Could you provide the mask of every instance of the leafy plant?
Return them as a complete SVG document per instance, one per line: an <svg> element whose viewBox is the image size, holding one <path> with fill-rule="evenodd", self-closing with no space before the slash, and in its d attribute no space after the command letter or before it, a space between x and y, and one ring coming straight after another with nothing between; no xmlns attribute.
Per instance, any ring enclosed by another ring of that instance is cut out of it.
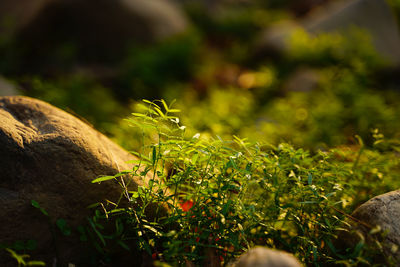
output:
<svg viewBox="0 0 400 267"><path fill-rule="evenodd" d="M21 255L10 249L6 249L10 254L12 258L13 258L17 261L18 267L23 266L45 266L45 263L41 261L27 261L27 260L30 256L25 254Z"/></svg>
<svg viewBox="0 0 400 267"><path fill-rule="evenodd" d="M380 182L387 190L396 188L390 174L396 163L386 165L386 169L381 168L380 161L388 156L360 145L349 151L340 148L330 151L313 153L284 144L277 146L251 142L237 137L230 141L225 141L219 137L203 139L199 133L188 137L185 129L173 113L178 112L162 100L158 102L145 101L146 106L142 106L145 113L134 113L132 118L128 120L131 124L142 128L145 142L133 169L111 176L97 178L93 182L106 182L114 179L120 181L121 176L140 178L145 183L135 191L130 191L128 186L121 183L123 194L129 203L128 208L116 204L102 205L91 222L92 230L98 238L97 247L105 253L111 252L109 244L113 242L128 250L132 244L136 250L145 252L154 259L174 265L183 265L188 262L201 265L211 261L217 264L227 264L252 246L261 245L293 252L304 264L319 266L337 263L352 265L373 262L373 255L380 252L363 243L347 248L345 255L340 253L334 246L337 230L341 229L351 210L360 199L355 198L354 192L366 198L371 197L371 184L379 187ZM106 228L100 224L115 221L115 231L111 234L106 234L101 231ZM387 175L388 181L379 180L383 175ZM162 212L163 206L167 211L167 215ZM378 131L374 136L379 137Z"/></svg>

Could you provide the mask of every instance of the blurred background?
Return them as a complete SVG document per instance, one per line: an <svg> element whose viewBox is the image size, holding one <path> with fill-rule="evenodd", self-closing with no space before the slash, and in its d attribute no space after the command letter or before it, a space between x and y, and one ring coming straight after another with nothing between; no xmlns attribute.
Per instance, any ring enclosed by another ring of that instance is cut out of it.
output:
<svg viewBox="0 0 400 267"><path fill-rule="evenodd" d="M191 134L201 133L204 138L238 136L273 144L285 142L312 150L355 144L354 136L359 134L367 145L372 143L376 129L394 142L400 136L400 39L399 30L400 0L199 0L0 0L0 95L25 95L41 99L74 114L109 136L128 149L138 149L138 138L123 119L139 109L138 103L142 99L164 99L168 102L176 100L174 107L181 109L180 119Z"/></svg>

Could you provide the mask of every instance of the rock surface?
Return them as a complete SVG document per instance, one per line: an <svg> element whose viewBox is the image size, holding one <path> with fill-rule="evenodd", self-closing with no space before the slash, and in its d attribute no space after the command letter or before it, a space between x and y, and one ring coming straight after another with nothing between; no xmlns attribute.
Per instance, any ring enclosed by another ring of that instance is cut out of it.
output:
<svg viewBox="0 0 400 267"><path fill-rule="evenodd" d="M102 175L114 175L120 170L125 170L132 167L125 162L135 158L100 133L78 119L63 111L39 100L18 96L0 97L0 207L0 244L9 244L18 240L36 240L38 249L34 252L32 258L36 260L45 260L49 266L56 256L55 246L59 252L57 262L63 264L76 261L84 254L86 243L74 243L73 237L60 237L54 244L47 217L31 205L32 200L37 201L48 213L53 222L57 219L65 219L72 229L86 222L86 216L91 214L87 206L105 199L114 199L118 197L122 190L116 182L92 184L92 180ZM0 266L8 266L3 256L0 254ZM133 189L142 182L133 180Z"/></svg>
<svg viewBox="0 0 400 267"><path fill-rule="evenodd" d="M48 72L66 65L75 63L88 64L110 63L121 58L132 43L146 43L158 41L182 32L187 28L187 20L181 9L169 0L99 0L95 1L85 0L52 0L46 1L30 0L38 5L27 6L33 10L26 17L25 21L14 33L18 51L23 51L20 56L23 61L22 67L33 71L39 67L44 68ZM22 16L20 10L10 8L9 17L17 22ZM26 0L1 0L6 3L11 2L10 6L21 6Z"/></svg>
<svg viewBox="0 0 400 267"><path fill-rule="evenodd" d="M40 12L51 0L2 0L0 3L0 34L6 33L7 34L13 34L31 22Z"/></svg>
<svg viewBox="0 0 400 267"><path fill-rule="evenodd" d="M303 19L296 22L289 22L281 23L276 26L266 30L263 34L258 45L260 50L264 50L284 51L286 47L285 41L292 32L300 27L306 29L309 33L316 34L323 32L345 31L355 26L368 31L371 35L373 44L379 53L386 59L395 65L400 65L400 31L394 16L386 2L381 0L353 0L351 1L333 1L308 15Z"/></svg>
<svg viewBox="0 0 400 267"><path fill-rule="evenodd" d="M5 96L18 95L20 94L17 88L17 86L10 81L0 75L0 96Z"/></svg>
<svg viewBox="0 0 400 267"><path fill-rule="evenodd" d="M262 247L257 247L251 249L246 253L241 256L231 267L301 267L301 264L293 255L283 251L274 250Z"/></svg>
<svg viewBox="0 0 400 267"><path fill-rule="evenodd" d="M310 68L308 68L300 67L293 72L283 84L283 88L284 92L290 92L294 91L301 92L309 92L317 88L320 81L320 79L317 71Z"/></svg>
<svg viewBox="0 0 400 267"><path fill-rule="evenodd" d="M367 242L373 242L370 231L378 226L383 230L381 231L387 233L383 240L383 250L386 258L393 257L399 265L400 261L400 190L396 190L391 192L374 197L357 208L351 215L359 221L349 221L352 229L360 231ZM359 239L351 236L344 236L346 240L344 241L349 245L356 245L359 241ZM376 261L384 262L385 260L377 257Z"/></svg>

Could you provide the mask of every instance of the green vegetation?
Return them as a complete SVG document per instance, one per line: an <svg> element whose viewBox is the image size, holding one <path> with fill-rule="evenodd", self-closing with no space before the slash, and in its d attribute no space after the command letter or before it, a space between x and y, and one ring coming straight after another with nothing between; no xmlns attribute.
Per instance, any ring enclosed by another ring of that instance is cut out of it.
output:
<svg viewBox="0 0 400 267"><path fill-rule="evenodd" d="M306 265L325 266L329 264L344 264L348 266L357 266L362 263L374 264L374 256L383 253L379 247L370 247L362 241L354 247L334 247L338 229L344 228L348 214L358 205L374 195L396 189L400 186L397 176L399 159L395 155L398 147L388 144L380 133L374 130L374 146L368 149L357 136L360 143L350 148L345 147L313 153L284 144L276 146L253 142L236 137L228 142L219 137L204 139L200 134L188 135L189 130L180 124L175 114L178 110L172 108L163 101L155 102L145 101L146 105L140 105L144 113L134 113L132 118L127 121L134 126L140 128L143 134L143 148L136 154L140 157L134 164L133 170L126 170L116 175L97 178L92 182L120 181L122 193L130 205L123 209L114 201L96 211L94 229L96 234L93 243L105 257L112 257L109 244L118 243L122 249L143 251L158 260L176 266L184 265L188 261L200 266L210 261L219 264L227 264L250 247L261 245L293 252ZM121 176L140 177L146 184L137 191L129 191L129 186L121 182ZM100 231L112 221L117 227L113 235ZM146 215L149 207L159 205L160 209L150 217ZM167 209L167 216L161 206Z"/></svg>
<svg viewBox="0 0 400 267"><path fill-rule="evenodd" d="M18 267L27 266L45 266L45 263L40 261L25 261L31 256L27 255L20 255L18 254L14 251L10 249L6 248L6 250L10 253L11 257L15 259L17 261Z"/></svg>
<svg viewBox="0 0 400 267"><path fill-rule="evenodd" d="M214 15L196 4L185 7L194 25L186 33L146 47L135 45L108 69L102 71L75 69L73 49L68 52L69 61L50 75L33 70L19 73L23 60L13 39L7 35L0 38L1 73L19 84L24 94L42 99L79 116L138 156L133 168L112 176L94 178L94 183L121 182L121 199L110 199L105 203L94 203L93 216L78 229L70 229L66 220L59 218L53 226L55 232L66 235L77 230L82 240L98 252L91 264L117 262L121 255L147 256L162 266L183 266L189 262L202 266L208 261L225 266L251 247L260 245L292 252L305 266L325 266L394 265L390 258L377 264L376 259L382 252L379 229L371 229L371 236L378 242L371 244L361 240L352 247L339 248L336 244L338 230L346 226L354 209L370 198L399 188L400 113L398 85L383 74L391 68L373 49L367 32L354 28L344 34L334 33L311 36L300 29L287 38L288 53L274 57L258 57L253 44L264 28L275 22L293 16L285 9L296 1L254 1L255 5L232 6ZM23 242L18 241L6 249L20 266L41 264L35 261L26 262L27 256L36 246L34 239ZM145 184L134 191L125 182L129 177L142 178ZM399 14L399 1L391 0L394 11ZM48 216L37 202L32 205ZM297 76L305 77L298 84ZM140 103L141 98L151 99Z"/></svg>

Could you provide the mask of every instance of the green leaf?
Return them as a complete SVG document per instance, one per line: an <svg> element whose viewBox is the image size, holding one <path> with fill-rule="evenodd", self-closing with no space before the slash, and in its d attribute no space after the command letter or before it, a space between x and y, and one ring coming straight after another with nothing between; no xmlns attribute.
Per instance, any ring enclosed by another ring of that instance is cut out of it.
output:
<svg viewBox="0 0 400 267"><path fill-rule="evenodd" d="M192 164L196 164L197 161L199 157L199 155L200 154L196 153L192 156L191 160L192 162Z"/></svg>
<svg viewBox="0 0 400 267"><path fill-rule="evenodd" d="M27 266L46 266L46 264L44 262L40 261L29 261L27 264Z"/></svg>
<svg viewBox="0 0 400 267"><path fill-rule="evenodd" d="M37 247L37 241L32 239L31 239L27 241L25 247L28 250L35 250Z"/></svg>
<svg viewBox="0 0 400 267"><path fill-rule="evenodd" d="M168 111L169 113L169 108L165 101L166 100L161 99L161 103L162 103L167 113Z"/></svg>
<svg viewBox="0 0 400 267"><path fill-rule="evenodd" d="M151 105L156 105L154 103L148 100L144 99L142 99L143 102Z"/></svg>
<svg viewBox="0 0 400 267"><path fill-rule="evenodd" d="M10 253L12 258L13 258L18 262L18 266L22 265L26 265L26 263L24 259L25 258L30 257L27 255L20 255L18 254L14 251L10 249L6 248L6 250Z"/></svg>
<svg viewBox="0 0 400 267"><path fill-rule="evenodd" d="M139 193L137 192L132 192L132 193L131 197L135 199L138 198L139 198Z"/></svg>
<svg viewBox="0 0 400 267"><path fill-rule="evenodd" d="M157 158L157 153L156 148L157 147L153 146L152 155L152 165L155 165Z"/></svg>
<svg viewBox="0 0 400 267"><path fill-rule="evenodd" d="M333 253L336 254L337 254L337 251L334 245L333 244L330 240L324 240L325 242Z"/></svg>
<svg viewBox="0 0 400 267"><path fill-rule="evenodd" d="M14 242L12 247L14 248L12 249L19 250L23 250L25 249L25 245L23 241L19 240Z"/></svg>
<svg viewBox="0 0 400 267"><path fill-rule="evenodd" d="M40 206L38 202L34 200L31 201L32 206L36 208L40 208Z"/></svg>
<svg viewBox="0 0 400 267"><path fill-rule="evenodd" d="M228 200L226 204L224 204L221 212L223 215L227 215L228 212L230 208L232 201L233 200Z"/></svg>
<svg viewBox="0 0 400 267"><path fill-rule="evenodd" d="M71 230L68 226L65 220L63 219L58 219L56 222L57 227L59 228L62 233L66 236L69 236L71 234Z"/></svg>
<svg viewBox="0 0 400 267"><path fill-rule="evenodd" d="M131 115L138 117L147 118L147 115L140 113L131 113ZM130 119L129 121L131 121Z"/></svg>
<svg viewBox="0 0 400 267"><path fill-rule="evenodd" d="M46 210L41 207L37 201L33 200L31 202L32 206L40 210L44 215L49 216L49 215Z"/></svg>
<svg viewBox="0 0 400 267"><path fill-rule="evenodd" d="M154 107L154 108L158 114L162 117L166 116L165 115L158 107Z"/></svg>
<svg viewBox="0 0 400 267"><path fill-rule="evenodd" d="M308 175L308 184L311 185L312 183L312 176L310 172Z"/></svg>
<svg viewBox="0 0 400 267"><path fill-rule="evenodd" d="M248 163L247 163L246 167L246 171L249 172L251 172L252 167L252 163L250 162Z"/></svg>
<svg viewBox="0 0 400 267"><path fill-rule="evenodd" d="M92 180L92 183L98 183L110 180L115 179L115 176L103 176L101 177L100 177L96 179Z"/></svg>
<svg viewBox="0 0 400 267"><path fill-rule="evenodd" d="M359 241L361 242L357 243L357 245L356 245L352 254L354 257L358 257L359 256L361 251L362 251L363 246L364 248L364 243L363 241Z"/></svg>
<svg viewBox="0 0 400 267"><path fill-rule="evenodd" d="M365 146L364 145L362 138L358 135L355 135L355 138L361 147Z"/></svg>
<svg viewBox="0 0 400 267"><path fill-rule="evenodd" d="M178 113L182 111L178 109L177 109L169 109L168 111L171 113Z"/></svg>
<svg viewBox="0 0 400 267"><path fill-rule="evenodd" d="M148 229L158 235L162 235L161 234L158 230L151 226L146 224L144 224L143 227Z"/></svg>
<svg viewBox="0 0 400 267"><path fill-rule="evenodd" d="M77 229L80 234L80 241L84 242L88 240L85 229L83 226L78 226L78 228Z"/></svg>
<svg viewBox="0 0 400 267"><path fill-rule="evenodd" d="M130 249L128 245L121 240L118 240L117 243L123 248L128 251L130 251Z"/></svg>
<svg viewBox="0 0 400 267"><path fill-rule="evenodd" d="M116 230L115 234L118 236L122 234L124 226L123 228L123 225L119 219L118 218L115 222L115 226Z"/></svg>
<svg viewBox="0 0 400 267"><path fill-rule="evenodd" d="M238 169L238 168L236 164L232 158L230 157L229 159L230 165L232 168L237 169Z"/></svg>
<svg viewBox="0 0 400 267"><path fill-rule="evenodd" d="M91 219L87 219L89 220L89 224L90 224L93 230L96 234L102 243L104 247L106 244L106 243L104 239L102 234L96 229L96 225L94 223Z"/></svg>

